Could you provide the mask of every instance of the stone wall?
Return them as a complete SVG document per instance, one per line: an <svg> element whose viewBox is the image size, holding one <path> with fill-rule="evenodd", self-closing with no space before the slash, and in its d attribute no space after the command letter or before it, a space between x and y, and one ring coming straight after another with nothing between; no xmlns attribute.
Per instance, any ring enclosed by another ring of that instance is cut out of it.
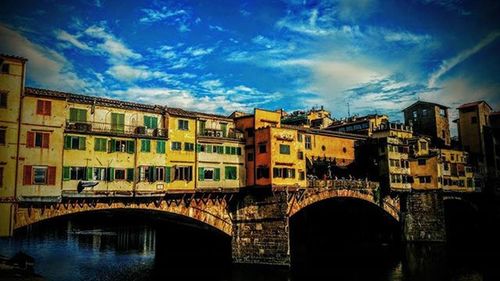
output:
<svg viewBox="0 0 500 281"><path fill-rule="evenodd" d="M257 192L242 194L240 199L235 201L235 206L233 206L233 221L232 258L234 263L277 265L290 266L289 235L287 209L287 198L285 192L278 192L274 193L267 189L263 189Z"/></svg>
<svg viewBox="0 0 500 281"><path fill-rule="evenodd" d="M403 239L408 242L446 242L446 235L444 214L443 197L442 191L411 191L401 203L405 207L402 212L403 232Z"/></svg>

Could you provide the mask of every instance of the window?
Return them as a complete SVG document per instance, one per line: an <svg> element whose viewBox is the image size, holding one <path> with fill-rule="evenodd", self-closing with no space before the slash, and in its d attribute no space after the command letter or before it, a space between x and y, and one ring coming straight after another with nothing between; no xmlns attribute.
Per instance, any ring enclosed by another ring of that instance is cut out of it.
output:
<svg viewBox="0 0 500 281"><path fill-rule="evenodd" d="M115 169L114 172L115 172L114 177L114 179L119 180L125 180L126 178L126 174L125 169Z"/></svg>
<svg viewBox="0 0 500 281"><path fill-rule="evenodd" d="M305 172L303 171L299 171L299 180L305 180Z"/></svg>
<svg viewBox="0 0 500 281"><path fill-rule="evenodd" d="M418 165L422 166L425 165L426 165L426 159L418 159Z"/></svg>
<svg viewBox="0 0 500 281"><path fill-rule="evenodd" d="M94 150L97 151L106 152L107 150L107 139L101 138L95 138L95 143Z"/></svg>
<svg viewBox="0 0 500 281"><path fill-rule="evenodd" d="M51 116L51 101L45 100L37 100L37 104L36 113L39 115Z"/></svg>
<svg viewBox="0 0 500 281"><path fill-rule="evenodd" d="M160 181L170 181L170 169L169 167L157 166L140 166L139 169L139 181L147 181L151 182ZM133 176L129 174L128 170L127 172L127 176L128 180L132 181L133 180ZM129 173L133 173L134 169L131 169L133 170Z"/></svg>
<svg viewBox="0 0 500 281"><path fill-rule="evenodd" d="M105 181L106 179L106 168L96 167L94 168L93 169L93 180L101 181Z"/></svg>
<svg viewBox="0 0 500 281"><path fill-rule="evenodd" d="M248 128L244 130L246 131L248 137L253 137L254 135L254 129L252 128Z"/></svg>
<svg viewBox="0 0 500 281"><path fill-rule="evenodd" d="M70 173L70 179L73 180L87 180L86 173L86 168L84 167L69 167Z"/></svg>
<svg viewBox="0 0 500 281"><path fill-rule="evenodd" d="M186 143L188 142L184 143L184 150L187 151L194 151L194 144L192 143Z"/></svg>
<svg viewBox="0 0 500 281"><path fill-rule="evenodd" d="M31 185L33 184L40 185L44 184L49 185L54 185L55 183L56 167L52 166L38 166L24 165L23 185Z"/></svg>
<svg viewBox="0 0 500 281"><path fill-rule="evenodd" d="M178 129L181 130L189 130L189 124L188 120L178 120Z"/></svg>
<svg viewBox="0 0 500 281"><path fill-rule="evenodd" d="M230 180L236 180L237 178L237 167L233 166L226 166L225 169L225 179Z"/></svg>
<svg viewBox="0 0 500 281"><path fill-rule="evenodd" d="M164 154L166 149L165 150L166 146L165 141L159 140L157 142L156 151L157 153Z"/></svg>
<svg viewBox="0 0 500 281"><path fill-rule="evenodd" d="M219 154L223 154L224 152L224 147L222 146L214 146L213 148L215 153L216 152Z"/></svg>
<svg viewBox="0 0 500 281"><path fill-rule="evenodd" d="M269 168L267 167L258 167L257 170L257 179L264 178L269 178Z"/></svg>
<svg viewBox="0 0 500 281"><path fill-rule="evenodd" d="M87 110L85 109L70 108L70 122L86 122L87 120Z"/></svg>
<svg viewBox="0 0 500 281"><path fill-rule="evenodd" d="M301 151L299 151L298 154L298 158L299 160L303 160L304 158L304 153Z"/></svg>
<svg viewBox="0 0 500 281"><path fill-rule="evenodd" d="M259 153L266 153L267 146L266 143L260 143L259 146Z"/></svg>
<svg viewBox="0 0 500 281"><path fill-rule="evenodd" d="M151 141L149 140L141 140L141 152L150 152L151 148Z"/></svg>
<svg viewBox="0 0 500 281"><path fill-rule="evenodd" d="M209 168L199 167L198 170L198 180L201 181L208 180L219 181L220 179L220 168Z"/></svg>
<svg viewBox="0 0 500 281"><path fill-rule="evenodd" d="M303 140L303 135L302 134L298 134L298 138L297 136L298 142L302 142Z"/></svg>
<svg viewBox="0 0 500 281"><path fill-rule="evenodd" d="M208 153L212 153L212 145L206 145L205 148L205 152Z"/></svg>
<svg viewBox="0 0 500 281"><path fill-rule="evenodd" d="M7 108L7 94L8 96L7 92L4 92L0 91L0 108Z"/></svg>
<svg viewBox="0 0 500 281"><path fill-rule="evenodd" d="M416 119L418 117L418 113L416 110L412 112L413 119Z"/></svg>
<svg viewBox="0 0 500 281"><path fill-rule="evenodd" d="M3 63L2 65L1 72L7 74L9 74L10 70L10 64L6 63Z"/></svg>
<svg viewBox="0 0 500 281"><path fill-rule="evenodd" d="M112 139L111 141L110 139L110 144L109 146L110 152L121 152L134 153L135 151L135 142L131 140L127 141L128 140L118 140Z"/></svg>
<svg viewBox="0 0 500 281"><path fill-rule="evenodd" d="M112 132L116 132L123 133L124 131L125 124L124 119L124 114L118 113L112 113L111 116L111 130Z"/></svg>
<svg viewBox="0 0 500 281"><path fill-rule="evenodd" d="M236 154L240 155L241 155L241 148L233 147L225 147L225 154L236 155ZM238 153L239 151L239 154Z"/></svg>
<svg viewBox="0 0 500 281"><path fill-rule="evenodd" d="M144 116L144 126L149 129L157 129L158 127L158 118L156 117L148 116Z"/></svg>
<svg viewBox="0 0 500 281"><path fill-rule="evenodd" d="M427 116L427 112L428 113L427 109L422 109L422 116Z"/></svg>
<svg viewBox="0 0 500 281"><path fill-rule="evenodd" d="M427 150L427 142L425 142L421 141L420 144L420 149L423 150Z"/></svg>
<svg viewBox="0 0 500 281"><path fill-rule="evenodd" d="M27 132L27 138L26 147L47 148L49 148L49 143L50 133L42 132Z"/></svg>
<svg viewBox="0 0 500 281"><path fill-rule="evenodd" d="M181 150L181 142L172 142L171 145L171 150Z"/></svg>
<svg viewBox="0 0 500 281"><path fill-rule="evenodd" d="M191 181L192 179L192 166L176 166L175 169L174 180L178 180Z"/></svg>
<svg viewBox="0 0 500 281"><path fill-rule="evenodd" d="M472 116L471 118L471 122L472 124L476 124L477 122L477 117L476 116Z"/></svg>
<svg viewBox="0 0 500 281"><path fill-rule="evenodd" d="M440 108L440 115L444 117L446 117L446 109L442 108Z"/></svg>
<svg viewBox="0 0 500 281"><path fill-rule="evenodd" d="M431 176L419 176L421 177L417 177L419 178L419 182L422 183L431 183Z"/></svg>
<svg viewBox="0 0 500 281"><path fill-rule="evenodd" d="M6 143L6 129L2 129L4 128L0 129L0 145L5 145Z"/></svg>
<svg viewBox="0 0 500 281"><path fill-rule="evenodd" d="M280 154L290 154L290 146L288 145L280 144Z"/></svg>
<svg viewBox="0 0 500 281"><path fill-rule="evenodd" d="M273 178L295 178L295 169L287 168L273 168Z"/></svg>
<svg viewBox="0 0 500 281"><path fill-rule="evenodd" d="M305 138L305 148L310 150L311 149L312 149L311 141L311 137L310 135L306 135Z"/></svg>
<svg viewBox="0 0 500 281"><path fill-rule="evenodd" d="M156 177L156 181L165 181L165 168L163 167L155 167Z"/></svg>
<svg viewBox="0 0 500 281"><path fill-rule="evenodd" d="M64 146L65 149L80 150L85 150L86 148L86 139L85 137L73 136L66 136L64 137L65 141Z"/></svg>
<svg viewBox="0 0 500 281"><path fill-rule="evenodd" d="M250 151L247 155L247 161L254 161L254 154L251 152Z"/></svg>

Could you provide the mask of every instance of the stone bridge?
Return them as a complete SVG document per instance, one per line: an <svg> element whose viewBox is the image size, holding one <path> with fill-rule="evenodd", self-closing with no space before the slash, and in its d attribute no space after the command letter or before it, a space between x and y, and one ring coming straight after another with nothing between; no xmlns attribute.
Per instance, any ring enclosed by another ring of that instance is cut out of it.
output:
<svg viewBox="0 0 500 281"><path fill-rule="evenodd" d="M232 254L234 263L290 265L289 230L289 219L302 210L316 203L335 198L351 198L365 201L377 206L401 225L403 239L407 241L445 241L443 206L443 192L410 192L389 196L381 197L378 183L346 180L329 180L327 181L310 181L307 188L275 186L271 187L252 187L230 192L218 190L199 190L195 192L173 193L154 198L130 197L96 198L63 198L57 203L40 203L18 202L14 205L13 228L17 229L48 219L77 213L110 210L138 210L177 215L191 220L201 226L208 226L232 237ZM454 198L460 198L460 194L453 194Z"/></svg>

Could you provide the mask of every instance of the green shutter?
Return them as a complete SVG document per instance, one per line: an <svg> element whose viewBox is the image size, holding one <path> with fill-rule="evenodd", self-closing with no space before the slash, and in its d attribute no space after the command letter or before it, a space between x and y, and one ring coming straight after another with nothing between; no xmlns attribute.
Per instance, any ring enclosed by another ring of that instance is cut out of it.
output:
<svg viewBox="0 0 500 281"><path fill-rule="evenodd" d="M64 148L67 149L71 149L71 136L65 136L64 139Z"/></svg>
<svg viewBox="0 0 500 281"><path fill-rule="evenodd" d="M150 124L151 120L150 122L150 117L148 116L144 116L144 125L146 128L150 128Z"/></svg>
<svg viewBox="0 0 500 281"><path fill-rule="evenodd" d="M223 137L227 137L227 124L221 124L222 134L223 132Z"/></svg>
<svg viewBox="0 0 500 281"><path fill-rule="evenodd" d="M206 147L205 152L208 153L212 153L212 145L206 145Z"/></svg>
<svg viewBox="0 0 500 281"><path fill-rule="evenodd" d="M215 168L214 171L214 179L215 181L219 181L220 179L220 168Z"/></svg>
<svg viewBox="0 0 500 281"><path fill-rule="evenodd" d="M196 152L201 152L201 146L202 145L198 144L196 146Z"/></svg>
<svg viewBox="0 0 500 281"><path fill-rule="evenodd" d="M141 152L150 152L150 140L141 140Z"/></svg>
<svg viewBox="0 0 500 281"><path fill-rule="evenodd" d="M224 152L224 147L222 146L217 146L217 150L218 154L223 154Z"/></svg>
<svg viewBox="0 0 500 281"><path fill-rule="evenodd" d="M87 180L89 180L89 181L93 179L93 171L92 167L86 167L87 176Z"/></svg>
<svg viewBox="0 0 500 281"><path fill-rule="evenodd" d="M78 117L78 113L76 109L74 108L70 108L70 122L76 122Z"/></svg>
<svg viewBox="0 0 500 281"><path fill-rule="evenodd" d="M133 153L135 152L135 148L134 141L127 141L127 153Z"/></svg>
<svg viewBox="0 0 500 281"><path fill-rule="evenodd" d="M108 181L114 181L114 168L110 167L107 170L107 177Z"/></svg>
<svg viewBox="0 0 500 281"><path fill-rule="evenodd" d="M112 113L111 118L111 123L112 131L117 132L124 132L124 114L116 113Z"/></svg>
<svg viewBox="0 0 500 281"><path fill-rule="evenodd" d="M94 151L103 151L101 150L102 148L101 139L97 138L95 138L94 141Z"/></svg>
<svg viewBox="0 0 500 281"><path fill-rule="evenodd" d="M127 168L126 171L126 175L127 181L134 181L134 168Z"/></svg>
<svg viewBox="0 0 500 281"><path fill-rule="evenodd" d="M65 181L70 180L70 167L63 167L63 180Z"/></svg>
<svg viewBox="0 0 500 281"><path fill-rule="evenodd" d="M165 167L165 182L169 183L171 180L171 167Z"/></svg>
<svg viewBox="0 0 500 281"><path fill-rule="evenodd" d="M237 155L241 155L242 154L242 150L241 147L238 147L237 150Z"/></svg>
<svg viewBox="0 0 500 281"><path fill-rule="evenodd" d="M158 118L156 117L151 117L150 121L151 123L151 128L153 129L157 129L158 127Z"/></svg>
<svg viewBox="0 0 500 281"><path fill-rule="evenodd" d="M200 181L204 181L204 169L203 167L199 167L198 170L198 180Z"/></svg>
<svg viewBox="0 0 500 281"><path fill-rule="evenodd" d="M225 149L225 154L230 154L230 150L231 148L226 146Z"/></svg>
<svg viewBox="0 0 500 281"><path fill-rule="evenodd" d="M236 171L236 167L232 166L228 166L226 167L225 168L225 179L229 179L232 180L237 179Z"/></svg>
<svg viewBox="0 0 500 281"><path fill-rule="evenodd" d="M86 122L87 116L87 110L83 109L78 109L77 111L78 115L77 113L77 118L78 122Z"/></svg>
<svg viewBox="0 0 500 281"><path fill-rule="evenodd" d="M79 141L79 150L85 150L86 148L86 138L84 137L78 137Z"/></svg>
<svg viewBox="0 0 500 281"><path fill-rule="evenodd" d="M156 152L159 153L165 153L165 141L158 140L157 143Z"/></svg>
<svg viewBox="0 0 500 281"><path fill-rule="evenodd" d="M116 140L112 139L109 142L109 151L111 152L115 152L116 150Z"/></svg>

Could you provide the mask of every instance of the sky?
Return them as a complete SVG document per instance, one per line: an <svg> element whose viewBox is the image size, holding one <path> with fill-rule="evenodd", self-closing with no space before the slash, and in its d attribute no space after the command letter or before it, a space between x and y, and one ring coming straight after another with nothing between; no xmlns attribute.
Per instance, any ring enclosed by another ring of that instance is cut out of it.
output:
<svg viewBox="0 0 500 281"><path fill-rule="evenodd" d="M297 0L277 1L138 1L83 0L79 1L6 1L0 3L0 52L28 58L27 86L44 88L222 114L240 111L251 112L254 108L296 110L324 105L337 118L355 114L386 113L395 121L402 121L402 109L418 100L436 102L450 107L451 119L457 116L455 108L462 103L485 99L496 111L500 108L500 1L422 0L397 1L357 0L301 1Z"/></svg>

